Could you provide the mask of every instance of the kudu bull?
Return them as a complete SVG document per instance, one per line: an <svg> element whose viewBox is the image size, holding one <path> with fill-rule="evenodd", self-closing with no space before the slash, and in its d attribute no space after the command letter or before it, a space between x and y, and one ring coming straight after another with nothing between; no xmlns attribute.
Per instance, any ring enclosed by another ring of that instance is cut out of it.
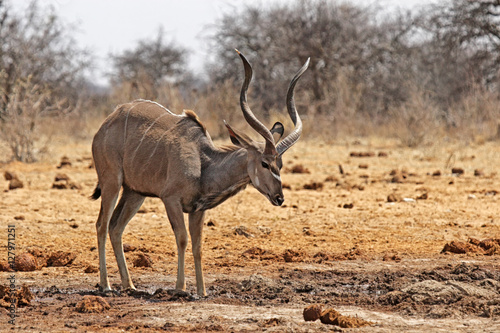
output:
<svg viewBox="0 0 500 333"><path fill-rule="evenodd" d="M102 197L99 215L96 224L99 256L100 286L104 292L111 290L107 275L105 245L108 231L118 266L123 289L135 289L130 277L123 251L122 236L125 227L138 210L147 196L160 198L163 202L176 239L178 254L178 263L176 289L185 290L184 264L188 238L183 213L188 213L198 295L206 295L201 263L202 251L202 230L205 211L218 205L245 188L250 183L275 206L281 206L284 200L280 175L283 153L298 141L303 126L294 103L294 88L300 77L308 67L309 59L290 82L287 95L287 110L296 128L277 145L272 134L278 133L281 139L284 130L282 123L276 123L270 131L255 117L247 102L247 90L252 77L252 68L244 56L238 52L243 62L245 75L240 97L241 108L247 123L264 138L265 144L257 142L226 124L233 146L216 147L202 124L193 111L186 111L181 115L175 114L155 102L140 100L118 106L104 122L94 137L92 151L98 179L98 183L92 198ZM123 188L121 198L115 207L121 188Z"/></svg>

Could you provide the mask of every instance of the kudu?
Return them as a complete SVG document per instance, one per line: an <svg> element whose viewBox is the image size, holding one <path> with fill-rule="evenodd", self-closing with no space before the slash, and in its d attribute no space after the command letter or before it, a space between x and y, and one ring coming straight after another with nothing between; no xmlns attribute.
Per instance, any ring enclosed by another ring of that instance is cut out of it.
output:
<svg viewBox="0 0 500 333"><path fill-rule="evenodd" d="M98 181L92 199L102 197L99 215L96 224L99 256L100 286L104 292L111 290L107 275L105 245L108 231L118 266L123 289L135 289L130 277L123 251L122 236L125 227L138 210L147 196L160 198L163 202L176 239L178 254L178 263L176 289L185 290L184 264L188 238L183 213L188 213L198 295L206 295L201 264L202 251L201 244L203 221L205 211L218 205L245 188L250 183L275 206L281 206L284 200L280 175L283 153L298 141L303 126L294 104L294 88L299 78L308 67L309 59L290 82L287 95L287 110L296 128L277 145L272 134L283 135L283 125L277 122L270 131L255 117L247 102L247 90L252 77L252 68L244 56L238 52L243 62L245 75L240 97L241 108L247 123L265 139L265 145L255 141L226 124L233 146L216 147L195 113L187 110L181 115L175 114L155 102L140 100L118 106L106 119L94 137L92 150ZM121 197L115 208L121 187L123 189Z"/></svg>

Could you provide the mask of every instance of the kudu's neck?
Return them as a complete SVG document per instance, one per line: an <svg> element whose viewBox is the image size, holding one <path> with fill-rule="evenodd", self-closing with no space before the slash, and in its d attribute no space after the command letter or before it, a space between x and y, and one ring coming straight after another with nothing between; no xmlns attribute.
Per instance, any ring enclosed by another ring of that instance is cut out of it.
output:
<svg viewBox="0 0 500 333"><path fill-rule="evenodd" d="M202 196L198 202L196 210L204 210L212 208L218 205L245 188L250 182L247 169L247 152L243 149L219 149L210 151L207 155L207 159L202 168Z"/></svg>
<svg viewBox="0 0 500 333"><path fill-rule="evenodd" d="M237 148L222 149L212 152L210 160L204 168L203 173L207 180L207 188L210 188L210 192L222 191L235 185L243 183L248 184L250 180L247 169L247 154L246 150Z"/></svg>

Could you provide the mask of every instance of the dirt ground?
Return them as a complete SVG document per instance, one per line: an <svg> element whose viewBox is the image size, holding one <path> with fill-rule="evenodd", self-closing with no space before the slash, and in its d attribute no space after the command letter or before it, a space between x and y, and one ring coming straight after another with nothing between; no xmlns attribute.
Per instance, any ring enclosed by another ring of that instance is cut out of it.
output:
<svg viewBox="0 0 500 333"><path fill-rule="evenodd" d="M355 139L332 143L300 142L285 154L282 175L285 198L284 207L275 207L251 187L209 212L205 220L203 263L208 296L199 298L195 293L194 266L189 246L186 264L187 293L175 292L176 251L174 237L161 201L149 198L125 230L126 256L137 291L133 293L117 290L114 294L102 295L97 288L98 279L95 225L100 202L88 200L96 183L95 170L91 168L90 142L78 144L58 143L47 161L31 164L12 163L0 165L2 176L6 170L15 173L25 187L9 190L9 180L0 179L0 262L7 262L7 224L15 225L16 257L24 256L28 270L30 260L36 260L32 271L1 272L0 285L8 286L7 278L14 274L16 287L26 286L33 297L17 304L15 327L9 324L7 295L0 301L0 330L29 332L118 331L324 332L333 331L392 332L500 332L500 244L499 195L500 189L500 145L496 142L437 145L415 149L399 147L397 142L375 139ZM335 309L343 315L370 321L370 325L355 329L303 320L303 309L313 304ZM111 284L119 290L119 275L111 247L108 241L108 267ZM150 259L151 267L135 267L132 262L143 254ZM101 296L100 303L92 303L92 296Z"/></svg>

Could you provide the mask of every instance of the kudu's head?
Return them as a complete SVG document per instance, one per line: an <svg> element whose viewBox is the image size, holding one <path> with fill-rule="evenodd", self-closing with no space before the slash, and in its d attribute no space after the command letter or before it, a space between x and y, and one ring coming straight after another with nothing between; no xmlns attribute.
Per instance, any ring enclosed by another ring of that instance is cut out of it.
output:
<svg viewBox="0 0 500 333"><path fill-rule="evenodd" d="M309 58L291 81L288 89L287 98L287 108L290 116L295 126L294 131L279 142L284 132L284 127L280 122L276 122L270 130L263 125L255 116L248 105L247 98L247 90L252 77L252 69L246 58L238 51L237 51L243 62L245 73L245 79L241 89L240 102L242 111L245 118L249 125L261 135L265 140L264 144L254 141L244 134L234 130L226 123L225 124L228 129L232 143L247 150L248 161L247 168L248 174L254 187L260 192L267 197L272 204L280 207L284 201L280 172L282 165L282 154L298 141L302 131L302 122L295 107L294 96L294 89L297 82L300 77L305 71L309 64ZM277 144L272 134L278 134Z"/></svg>

